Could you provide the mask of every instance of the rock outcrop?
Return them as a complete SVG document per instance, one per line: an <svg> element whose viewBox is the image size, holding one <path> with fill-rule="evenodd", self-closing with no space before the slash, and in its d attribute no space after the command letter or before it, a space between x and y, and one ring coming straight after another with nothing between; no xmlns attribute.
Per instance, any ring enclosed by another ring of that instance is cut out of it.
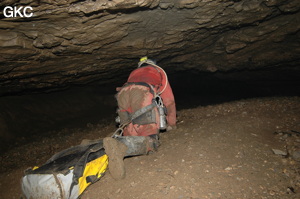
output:
<svg viewBox="0 0 300 199"><path fill-rule="evenodd" d="M160 65L170 70L178 71L190 69L209 72L265 68L270 67L290 67L297 68L300 61L299 31L300 27L300 0L166 0L5 0L0 3L1 12L0 31L0 96L25 91L31 91L41 89L54 89L63 87L73 84L82 84L97 80L104 82L114 81L120 76L125 75L136 66L139 57L147 55L158 60ZM28 18L5 18L3 11L5 6L32 6L33 17Z"/></svg>

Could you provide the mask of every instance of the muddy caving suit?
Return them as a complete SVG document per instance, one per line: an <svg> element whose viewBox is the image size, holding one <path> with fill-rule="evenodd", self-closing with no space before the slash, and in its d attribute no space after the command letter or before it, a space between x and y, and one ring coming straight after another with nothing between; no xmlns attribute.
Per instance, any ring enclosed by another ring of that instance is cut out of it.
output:
<svg viewBox="0 0 300 199"><path fill-rule="evenodd" d="M160 92L160 89L164 88L167 82L167 86L160 96L167 110L167 116L166 116L168 125L172 126L176 126L176 112L174 96L171 88L169 84L166 80L165 74L159 69L154 66L148 65L139 68L133 71L130 75L126 84L122 88L116 96L118 103L119 108L118 113L121 119L126 120L126 117L145 107L149 106L154 103L155 98L156 94ZM124 136L146 136L155 135L159 133L159 114L157 108L154 106L151 110L140 116L135 119L124 128Z"/></svg>
<svg viewBox="0 0 300 199"><path fill-rule="evenodd" d="M140 67L132 71L126 83L121 87L116 95L116 97L118 104L118 114L120 118L120 123L122 124L127 123L123 130L123 136L118 136L114 138L127 146L124 157L128 156L141 155L146 154L150 151L156 150L159 144L158 139L158 134L160 130L160 125L159 114L157 106L157 96L161 98L166 110L166 118L168 126L176 127L176 110L174 96L165 73L161 68L154 65L145 64ZM114 140L109 141L105 141L104 144L109 148L108 153L112 153L112 148L118 148L109 143ZM117 168L116 164L108 163ZM122 173L121 176L115 178L123 178ZM119 161L118 164L124 164ZM134 116L138 115L138 117Z"/></svg>

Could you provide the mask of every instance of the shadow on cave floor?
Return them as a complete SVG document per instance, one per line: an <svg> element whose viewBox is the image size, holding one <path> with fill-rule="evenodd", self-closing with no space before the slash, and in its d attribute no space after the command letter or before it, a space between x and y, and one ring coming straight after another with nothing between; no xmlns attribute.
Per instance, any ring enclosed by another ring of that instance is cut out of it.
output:
<svg viewBox="0 0 300 199"><path fill-rule="evenodd" d="M0 98L0 108L2 111L0 117L0 128L3 122L8 133L5 135L8 141L11 137L9 133L13 131L15 143L7 142L3 145L1 151L17 144L23 144L33 140L37 140L44 136L50 136L57 131L64 129L86 128L89 124L105 124L113 126L116 108L116 103L114 96L116 87L123 84L118 83L103 85L95 83L83 86L77 86L63 91L48 93L33 94L20 96L9 96ZM300 77L299 73L292 73L289 71L266 71L252 71L221 73L205 73L185 72L169 73L169 80L174 93L178 110L193 108L243 99L263 97L280 96L300 96ZM120 81L125 83L126 79Z"/></svg>

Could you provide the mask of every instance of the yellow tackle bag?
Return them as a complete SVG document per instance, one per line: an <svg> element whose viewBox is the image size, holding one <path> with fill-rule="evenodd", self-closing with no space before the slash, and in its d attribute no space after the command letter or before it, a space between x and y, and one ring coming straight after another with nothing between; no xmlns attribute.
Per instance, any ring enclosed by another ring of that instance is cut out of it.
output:
<svg viewBox="0 0 300 199"><path fill-rule="evenodd" d="M88 186L101 178L104 174L108 165L108 157L105 153L103 146L103 140L97 140L88 144L75 146L62 151L51 157L45 164L40 167L35 167L35 168L26 170L24 175L21 180L22 189L24 196L28 199L75 199L79 197Z"/></svg>

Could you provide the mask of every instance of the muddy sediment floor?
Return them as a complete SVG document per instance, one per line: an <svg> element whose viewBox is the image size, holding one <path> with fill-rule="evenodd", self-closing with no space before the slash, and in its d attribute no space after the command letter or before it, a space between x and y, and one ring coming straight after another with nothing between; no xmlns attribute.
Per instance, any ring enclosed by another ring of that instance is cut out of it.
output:
<svg viewBox="0 0 300 199"><path fill-rule="evenodd" d="M86 190L81 199L104 198L108 199L155 198L186 199L221 198L277 198L283 199L300 198L300 97L273 97L242 100L178 111L178 129L161 134L161 146L157 152L146 156L138 156L125 159L127 173L125 179L118 181L112 179L108 170L105 176ZM42 164L55 153L71 146L77 145L84 139L95 139L106 136L116 130L113 123L107 124L89 125L85 128L73 130L67 129L57 132L50 132L47 137L42 137L25 145L16 146L0 156L0 198L7 199L20 198L21 193L20 180L26 168Z"/></svg>

